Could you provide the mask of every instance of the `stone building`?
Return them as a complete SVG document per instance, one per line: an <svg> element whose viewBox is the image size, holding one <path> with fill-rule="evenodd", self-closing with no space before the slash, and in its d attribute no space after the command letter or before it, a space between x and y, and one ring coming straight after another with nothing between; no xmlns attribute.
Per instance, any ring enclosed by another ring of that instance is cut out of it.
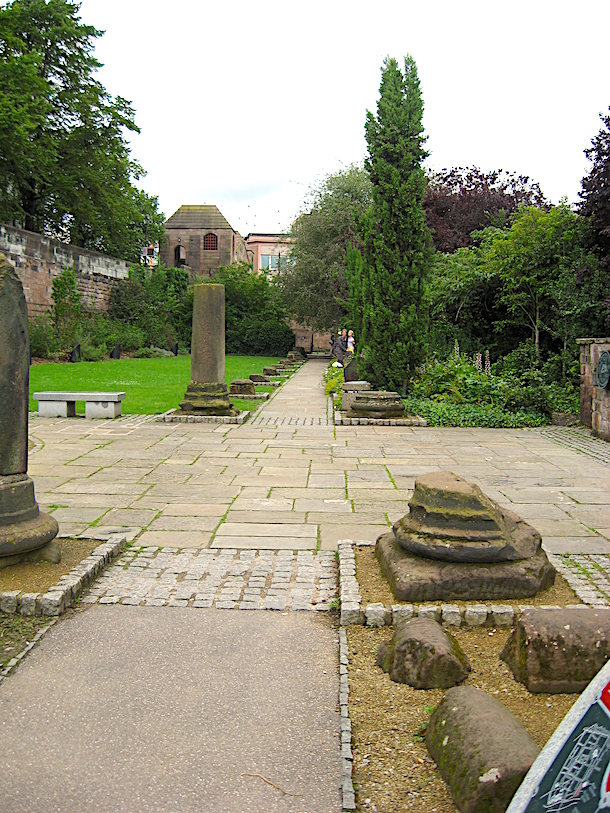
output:
<svg viewBox="0 0 610 813"><path fill-rule="evenodd" d="M160 250L160 259L167 267L186 267L194 276L209 277L221 266L227 266L234 262L242 261L252 263L252 255L247 250L244 238L234 230L215 205L183 205L165 222L164 226L167 242Z"/></svg>

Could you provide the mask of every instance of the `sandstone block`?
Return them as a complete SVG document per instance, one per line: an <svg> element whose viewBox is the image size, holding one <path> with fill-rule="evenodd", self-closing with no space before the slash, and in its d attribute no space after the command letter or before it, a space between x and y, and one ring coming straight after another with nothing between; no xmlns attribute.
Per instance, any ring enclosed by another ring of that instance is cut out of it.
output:
<svg viewBox="0 0 610 813"><path fill-rule="evenodd" d="M383 643L379 646L377 654L377 665L390 675L392 681L404 683L419 689L441 688L445 689L456 685L465 679L470 670L470 665L456 640L436 622L425 618L416 618L398 624L389 646Z"/></svg>
<svg viewBox="0 0 610 813"><path fill-rule="evenodd" d="M449 789L456 805L462 813L482 813L486 811L504 811L540 751L523 726L504 706L481 690L468 686L459 686L449 690L430 718L426 735L426 745Z"/></svg>
<svg viewBox="0 0 610 813"><path fill-rule="evenodd" d="M569 693L581 692L610 658L610 609L588 608L584 610L567 608L549 609L533 608L522 613L501 654L501 658L509 665L516 679L524 684L530 692Z"/></svg>
<svg viewBox="0 0 610 813"><path fill-rule="evenodd" d="M255 387L253 382L249 379L237 379L230 382L229 394L255 395Z"/></svg>
<svg viewBox="0 0 610 813"><path fill-rule="evenodd" d="M475 601L530 597L554 583L555 571L542 549L531 558L519 561L477 564L452 562L429 559L406 552L399 544L393 533L388 533L379 537L376 544L376 556L397 600L408 602L443 601Z"/></svg>

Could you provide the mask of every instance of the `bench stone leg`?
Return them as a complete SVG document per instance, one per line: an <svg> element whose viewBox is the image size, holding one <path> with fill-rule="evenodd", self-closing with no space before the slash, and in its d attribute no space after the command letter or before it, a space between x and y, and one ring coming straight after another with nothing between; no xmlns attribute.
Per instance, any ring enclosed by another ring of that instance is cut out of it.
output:
<svg viewBox="0 0 610 813"><path fill-rule="evenodd" d="M43 417L75 417L75 402L57 401L38 401L38 414Z"/></svg>
<svg viewBox="0 0 610 813"><path fill-rule="evenodd" d="M85 417L88 419L113 419L121 415L121 402L105 401L89 401L85 403Z"/></svg>

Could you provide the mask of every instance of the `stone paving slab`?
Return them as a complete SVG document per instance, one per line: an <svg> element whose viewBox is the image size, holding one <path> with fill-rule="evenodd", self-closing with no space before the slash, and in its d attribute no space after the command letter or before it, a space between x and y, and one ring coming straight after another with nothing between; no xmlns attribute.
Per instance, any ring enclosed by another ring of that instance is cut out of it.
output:
<svg viewBox="0 0 610 813"><path fill-rule="evenodd" d="M339 813L341 809L340 713L338 708L337 635L323 617L305 613L286 617L279 613L224 613L219 610L204 610L95 606L54 626L0 687L0 721L3 741L0 753L0 799L3 813L22 813L26 811L74 813L144 812L223 813Z"/></svg>

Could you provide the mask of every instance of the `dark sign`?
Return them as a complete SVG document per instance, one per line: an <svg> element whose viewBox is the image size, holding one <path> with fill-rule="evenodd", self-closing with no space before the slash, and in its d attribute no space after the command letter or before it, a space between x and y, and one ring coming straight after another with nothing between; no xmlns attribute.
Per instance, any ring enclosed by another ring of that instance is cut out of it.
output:
<svg viewBox="0 0 610 813"><path fill-rule="evenodd" d="M610 355L607 351L603 351L600 355L597 366L597 372L596 376L597 380L597 386L605 389L610 381Z"/></svg>
<svg viewBox="0 0 610 813"><path fill-rule="evenodd" d="M509 806L507 813L597 813L604 810L610 811L610 662L598 674L568 713L537 759Z"/></svg>

